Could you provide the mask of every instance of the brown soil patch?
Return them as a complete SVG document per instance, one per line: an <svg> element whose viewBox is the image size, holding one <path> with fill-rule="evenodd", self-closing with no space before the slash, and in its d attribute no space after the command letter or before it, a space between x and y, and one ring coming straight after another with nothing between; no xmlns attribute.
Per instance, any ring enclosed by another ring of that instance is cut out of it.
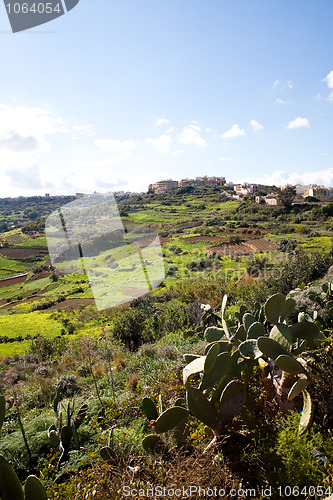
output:
<svg viewBox="0 0 333 500"><path fill-rule="evenodd" d="M76 309L81 305L88 306L94 303L94 299L82 298L80 299L67 299L64 301L56 304L49 308L48 311L60 310L61 309L68 307L72 307Z"/></svg>
<svg viewBox="0 0 333 500"><path fill-rule="evenodd" d="M0 250L0 254L11 259L18 259L27 258L39 255L46 255L48 251L34 248L5 248L1 247Z"/></svg>
<svg viewBox="0 0 333 500"><path fill-rule="evenodd" d="M269 251L277 250L278 246L276 243L271 241L264 238L257 238L259 239L248 240L247 242L235 243L225 243L218 245L206 248L207 253L215 252L220 255L230 256L231 255L235 256L238 255L247 255Z"/></svg>
<svg viewBox="0 0 333 500"><path fill-rule="evenodd" d="M19 283L25 282L27 278L28 275L26 274L24 275L6 279L0 280L0 287L4 287L12 285Z"/></svg>

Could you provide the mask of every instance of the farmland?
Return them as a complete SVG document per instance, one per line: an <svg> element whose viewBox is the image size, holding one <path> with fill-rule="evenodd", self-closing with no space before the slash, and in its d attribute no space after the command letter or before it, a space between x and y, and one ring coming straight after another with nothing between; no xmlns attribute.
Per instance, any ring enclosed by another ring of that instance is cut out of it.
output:
<svg viewBox="0 0 333 500"><path fill-rule="evenodd" d="M166 277L159 287L124 305L134 283L142 278L139 267L128 270L123 246L119 244L85 258L86 270L75 260L63 264L69 272L75 265L80 271L60 274L51 266L42 221L57 204L43 200L33 200L35 220L24 219L25 207L17 213L6 210L6 225L17 225L0 234L0 279L24 274L20 279L0 281L0 387L6 398L6 418L0 437L0 452L12 463L22 483L33 469L37 471L51 499L117 498L118 492L128 480L138 487L143 473L146 483L153 484L158 476L164 485L168 476L178 484L208 484L210 480L230 488L236 484L258 487L258 500L264 484L297 484L306 486L330 480L326 471L311 457L310 450L316 446L329 460L333 455L332 443L327 438L333 414L328 396L333 354L330 336L332 320L329 306L333 290L321 286L329 282L328 269L333 263L331 237L333 218L321 203L296 203L291 210L257 205L251 197L233 201L215 188L175 189L164 195L149 193L117 200L128 234L140 236L140 232L129 228L139 225L159 233ZM277 320L266 302L271 299L282 318L287 294L296 289L294 308L289 307L284 332L288 339L302 313L313 326L314 337L302 355L314 376L307 390L316 404L315 435L309 421L307 432L298 438L303 396L296 398L297 412L286 413L267 388L269 350L265 353L265 339L258 363L257 338L249 332L254 321L261 338L268 334L282 345L284 356L300 370L293 345L274 330ZM205 358L213 343L218 343L209 356L217 360L237 357L241 370L227 378L241 400L245 389L253 405L246 403L242 414L237 413L220 429L213 418L203 416L194 403L189 414L184 395L194 395L210 407L206 396L214 393L217 384L202 372L208 392L200 389L200 370L189 375L189 387L181 370L192 360ZM51 447L45 425L53 424L53 405L57 387L59 391L59 404L65 413L68 401L71 422L82 404L89 406L78 432L79 450L71 437L70 453L64 463L60 461L61 447ZM86 269L92 269L109 277L107 291L118 307L97 311ZM163 411L185 415L184 427L178 425L165 431L154 426ZM17 407L22 415L31 454L27 452L17 418ZM123 280L120 284L111 272L116 267ZM211 430L220 438L211 444ZM140 472L137 477L132 471L136 466Z"/></svg>

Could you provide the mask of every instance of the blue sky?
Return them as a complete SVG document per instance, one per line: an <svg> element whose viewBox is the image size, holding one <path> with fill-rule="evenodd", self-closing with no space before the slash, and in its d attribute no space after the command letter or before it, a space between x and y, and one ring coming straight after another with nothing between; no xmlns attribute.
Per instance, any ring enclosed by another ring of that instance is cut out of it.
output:
<svg viewBox="0 0 333 500"><path fill-rule="evenodd" d="M146 191L149 183L165 178L178 179L203 175L224 175L227 180L261 182L269 184L314 183L333 185L333 32L332 28L333 4L331 0L229 0L81 0L74 9L56 20L25 32L12 34L4 5L0 5L0 161L1 175L0 196L7 196L123 190Z"/></svg>

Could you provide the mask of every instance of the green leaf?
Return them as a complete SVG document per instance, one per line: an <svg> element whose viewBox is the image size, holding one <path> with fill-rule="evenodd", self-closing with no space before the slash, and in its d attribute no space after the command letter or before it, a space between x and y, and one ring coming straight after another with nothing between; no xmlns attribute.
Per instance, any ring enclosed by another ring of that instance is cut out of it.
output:
<svg viewBox="0 0 333 500"><path fill-rule="evenodd" d="M190 388L187 392L187 401L189 409L194 416L199 420L212 429L217 429L217 420L215 414L214 408L211 402L207 398L199 389L195 388Z"/></svg>
<svg viewBox="0 0 333 500"><path fill-rule="evenodd" d="M27 479L25 483L24 492L25 490L25 500L47 500L47 494L45 489L43 485L36 476L32 475L30 475Z"/></svg>
<svg viewBox="0 0 333 500"><path fill-rule="evenodd" d="M204 336L206 341L208 342L212 342L221 340L224 335L224 330L220 328L216 327L208 327L205 331Z"/></svg>
<svg viewBox="0 0 333 500"><path fill-rule="evenodd" d="M250 313L245 313L243 317L243 325L247 333L252 324L256 322L256 320L254 316Z"/></svg>
<svg viewBox="0 0 333 500"><path fill-rule="evenodd" d="M190 354L192 353L187 353L183 355L183 357L184 361L188 364L195 359L200 358L198 357L202 357L200 355Z"/></svg>
<svg viewBox="0 0 333 500"><path fill-rule="evenodd" d="M49 430L48 435L50 442L51 446L55 448L60 445L60 440L58 435L56 431L52 429L53 430Z"/></svg>
<svg viewBox="0 0 333 500"><path fill-rule="evenodd" d="M219 353L228 352L230 352L232 346L229 342L225 341L216 341L218 342L213 342L209 344L205 347L205 355L206 355L213 344L217 344L219 347ZM201 356L196 356L199 357Z"/></svg>
<svg viewBox="0 0 333 500"><path fill-rule="evenodd" d="M306 378L299 378L293 385L290 390L288 394L288 400L292 400L293 399L297 396L308 386L309 382L310 381Z"/></svg>
<svg viewBox="0 0 333 500"><path fill-rule="evenodd" d="M203 372L206 358L205 356L201 356L201 357L194 360L186 366L183 370L183 383L185 388L189 387L188 386L188 380L191 375L194 375Z"/></svg>
<svg viewBox="0 0 333 500"><path fill-rule="evenodd" d="M19 480L13 468L5 459L1 454L0 457L0 490L2 493L2 500L24 500L24 496L22 488Z"/></svg>
<svg viewBox="0 0 333 500"><path fill-rule="evenodd" d="M255 322L249 327L247 335L247 339L257 339L260 337L265 335L265 328L263 324L259 322Z"/></svg>
<svg viewBox="0 0 333 500"><path fill-rule="evenodd" d="M263 354L258 347L258 343L256 339L250 339L241 343L238 348L240 353L243 358L247 359L251 359L251 354L253 355L254 359L257 359L263 355Z"/></svg>
<svg viewBox="0 0 333 500"><path fill-rule="evenodd" d="M281 293L277 293L269 298L266 302L264 308L266 317L269 322L273 324L277 324L281 315L283 314L286 299L285 295Z"/></svg>
<svg viewBox="0 0 333 500"><path fill-rule="evenodd" d="M215 364L218 354L219 356L220 349L219 351L219 346L217 343L213 343L206 356L205 362L204 365L204 373L207 374L212 370Z"/></svg>
<svg viewBox="0 0 333 500"><path fill-rule="evenodd" d="M72 437L72 426L65 425L61 430L61 444L64 450L69 450Z"/></svg>
<svg viewBox="0 0 333 500"><path fill-rule="evenodd" d="M291 328L293 336L296 338L299 338L307 340L313 340L318 336L320 332L319 329L315 323L302 321L302 322L294 324Z"/></svg>
<svg viewBox="0 0 333 500"><path fill-rule="evenodd" d="M226 353L221 353L217 356L215 364L212 370L207 374L205 373L200 384L200 391L204 391L210 388L222 378L229 370L231 357L230 354L225 352Z"/></svg>
<svg viewBox="0 0 333 500"><path fill-rule="evenodd" d="M282 370L292 375L296 375L301 373L305 373L305 371L303 367L296 359L289 355L281 354L283 355L278 356L275 360L276 365Z"/></svg>
<svg viewBox="0 0 333 500"><path fill-rule="evenodd" d="M245 403L247 395L245 387L243 383L237 380L232 380L225 388L221 396L219 407L220 413L219 421L224 425L233 419L237 415L240 413Z"/></svg>
<svg viewBox="0 0 333 500"><path fill-rule="evenodd" d="M100 455L102 459L106 462L110 464L115 464L117 460L117 456L115 451L111 448L108 446L107 446L100 449Z"/></svg>
<svg viewBox="0 0 333 500"><path fill-rule="evenodd" d="M292 298L287 298L284 305L283 310L280 317L280 322L283 323L287 317L291 314L294 309L296 305L296 301Z"/></svg>
<svg viewBox="0 0 333 500"><path fill-rule="evenodd" d="M237 339L241 341L245 341L247 336L246 331L243 325L240 325L235 335Z"/></svg>
<svg viewBox="0 0 333 500"><path fill-rule="evenodd" d="M158 412L156 407L154 403L150 398L146 397L142 400L142 401L141 405L143 410L149 421L152 420L156 420L158 417Z"/></svg>
<svg viewBox="0 0 333 500"><path fill-rule="evenodd" d="M154 429L156 433L160 434L168 431L176 427L179 423L188 418L190 412L186 409L178 406L174 406L164 411L158 418Z"/></svg>
<svg viewBox="0 0 333 500"><path fill-rule="evenodd" d="M258 343L258 347L261 352L270 358L274 360L279 356L285 354L285 355L289 355L288 351L279 343L272 339L267 337L259 337L257 341Z"/></svg>
<svg viewBox="0 0 333 500"><path fill-rule="evenodd" d="M150 452L157 448L158 446L161 442L161 437L158 435L154 434L150 434L143 439L142 444L143 447L146 452Z"/></svg>
<svg viewBox="0 0 333 500"><path fill-rule="evenodd" d="M302 392L303 394L303 408L301 417L299 425L299 434L303 434L307 429L309 429L312 423L313 417L313 406L312 401L310 395L307 390L304 389Z"/></svg>
<svg viewBox="0 0 333 500"><path fill-rule="evenodd" d="M293 342L293 337L291 329L285 324L277 323L279 324L274 325L270 333L270 338L276 341L277 342L289 352L290 352L291 346Z"/></svg>

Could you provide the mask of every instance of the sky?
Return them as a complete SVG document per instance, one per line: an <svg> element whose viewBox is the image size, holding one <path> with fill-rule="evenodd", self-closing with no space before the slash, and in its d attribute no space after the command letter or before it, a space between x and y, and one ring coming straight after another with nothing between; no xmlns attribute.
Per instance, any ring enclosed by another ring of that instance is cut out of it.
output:
<svg viewBox="0 0 333 500"><path fill-rule="evenodd" d="M315 183L333 187L333 0L105 0L81 0L74 9L49 23L18 33L12 33L4 4L0 4L0 168L1 174L0 197L120 191L146 192L150 183L169 178L177 180L205 175L225 176L227 181L240 182L244 181L278 185Z"/></svg>

